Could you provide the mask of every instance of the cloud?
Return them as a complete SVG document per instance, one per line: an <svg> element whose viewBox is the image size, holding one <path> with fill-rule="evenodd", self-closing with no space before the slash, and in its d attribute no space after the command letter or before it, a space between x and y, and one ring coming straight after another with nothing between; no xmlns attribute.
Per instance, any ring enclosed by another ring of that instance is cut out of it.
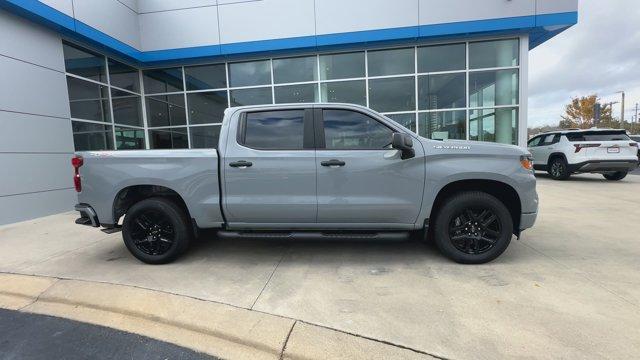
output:
<svg viewBox="0 0 640 360"><path fill-rule="evenodd" d="M572 97L583 96L596 93L606 102L620 100L619 90L625 90L627 96L625 116L625 120L630 120L635 111L635 103L640 101L640 10L637 0L582 0L580 3L578 24L553 38L530 52L529 73L529 126L534 126L557 123L564 112L564 107ZM614 109L614 114L620 114L620 108L618 104Z"/></svg>

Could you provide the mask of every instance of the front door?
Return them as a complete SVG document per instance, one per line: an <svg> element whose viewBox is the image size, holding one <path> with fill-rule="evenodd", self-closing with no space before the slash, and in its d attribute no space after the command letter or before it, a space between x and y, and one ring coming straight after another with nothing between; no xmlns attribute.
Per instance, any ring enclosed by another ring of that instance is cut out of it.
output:
<svg viewBox="0 0 640 360"><path fill-rule="evenodd" d="M277 110L253 111L241 115L236 128L230 127L224 161L224 194L225 214L230 227L238 227L262 224L266 227L291 227L287 224L315 223L317 214L316 189L315 151L313 143L313 118L311 109Z"/></svg>
<svg viewBox="0 0 640 360"><path fill-rule="evenodd" d="M422 147L416 143L416 157L412 159L402 160L398 151L391 148L393 129L379 120L367 114L352 110L327 108L315 111L317 152L316 165L317 172L318 223L335 224L339 227L357 227L360 223L366 227L377 226L384 227L389 224L406 226L415 223L420 209L424 185L425 167Z"/></svg>

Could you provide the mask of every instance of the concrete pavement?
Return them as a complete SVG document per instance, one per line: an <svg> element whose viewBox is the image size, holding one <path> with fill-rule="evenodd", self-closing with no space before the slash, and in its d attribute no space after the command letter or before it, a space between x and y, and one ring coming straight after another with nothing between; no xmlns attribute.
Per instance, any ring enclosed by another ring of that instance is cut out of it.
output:
<svg viewBox="0 0 640 360"><path fill-rule="evenodd" d="M640 264L639 223L640 177L630 176L622 182L609 182L596 175L578 175L565 182L551 181L540 172L539 190L541 205L539 221L494 262L480 266L464 266L452 263L440 256L434 248L413 242L393 243L235 241L225 240L202 241L177 263L161 266L139 264L124 248L120 234L109 235L73 224L74 214L58 215L0 228L0 271L127 285L205 300L293 322L283 356L316 358L339 345L353 357L365 357L373 347L383 347L389 351L404 351L405 357L433 355L457 359L510 357L581 358L633 358L640 350Z"/></svg>

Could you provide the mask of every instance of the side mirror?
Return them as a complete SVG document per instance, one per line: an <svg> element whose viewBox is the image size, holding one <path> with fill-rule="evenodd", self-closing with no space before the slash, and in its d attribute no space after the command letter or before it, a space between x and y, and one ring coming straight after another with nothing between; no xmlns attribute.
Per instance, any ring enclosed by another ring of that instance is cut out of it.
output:
<svg viewBox="0 0 640 360"><path fill-rule="evenodd" d="M415 151L413 148L413 141L410 135L402 133L393 133L392 138L392 148L396 149L401 151L401 159L406 160L404 159L409 159L415 157Z"/></svg>

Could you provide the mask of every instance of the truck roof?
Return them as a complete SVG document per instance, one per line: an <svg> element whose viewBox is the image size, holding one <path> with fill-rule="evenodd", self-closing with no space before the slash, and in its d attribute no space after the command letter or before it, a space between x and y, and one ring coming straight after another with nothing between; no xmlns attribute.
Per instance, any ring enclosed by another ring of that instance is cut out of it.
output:
<svg viewBox="0 0 640 360"><path fill-rule="evenodd" d="M267 108L278 108L301 107L316 107L314 108L330 107L358 108L362 109L371 110L364 106L355 104L345 103L340 103L314 102L312 103L291 103L273 104L251 105L240 106L230 107L225 110L225 114L228 110L230 112L234 112L238 110L256 109L258 108L262 109Z"/></svg>

